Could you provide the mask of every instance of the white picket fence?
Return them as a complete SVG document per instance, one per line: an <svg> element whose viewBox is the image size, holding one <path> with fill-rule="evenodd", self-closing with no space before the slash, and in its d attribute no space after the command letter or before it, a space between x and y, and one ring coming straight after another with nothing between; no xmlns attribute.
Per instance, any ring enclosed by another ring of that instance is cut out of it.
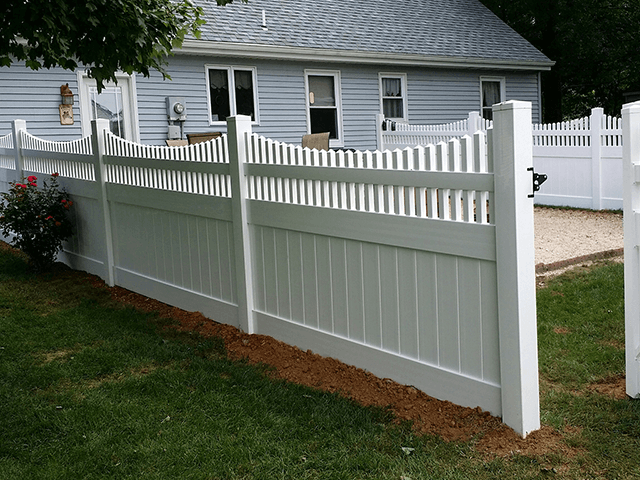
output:
<svg viewBox="0 0 640 480"><path fill-rule="evenodd" d="M626 393L633 398L640 398L640 101L624 106L622 111L624 143L623 148L624 170L624 277L625 299L625 344L626 366Z"/></svg>
<svg viewBox="0 0 640 480"><path fill-rule="evenodd" d="M589 117L555 124L532 124L533 146L533 165L536 171L547 174L548 179L536 196L536 204L595 209L623 209L622 119L604 115L602 108L595 108ZM380 149L392 149L438 142L461 137L479 130L485 131L491 123L479 118L478 112L470 112L468 119L444 125L418 125L394 124L378 117L378 143Z"/></svg>
<svg viewBox="0 0 640 480"><path fill-rule="evenodd" d="M416 387L435 397L492 412L522 435L539 428L539 404L534 262L531 160L531 104L523 102L508 102L494 107L495 126L490 130L444 143L392 152L318 152L252 135L249 117L231 117L227 135L209 142L185 147L153 147L134 144L111 135L106 120L94 122L92 136L69 145L32 138L22 121L14 122L14 140L0 139L1 186L20 175L57 173L74 200L76 233L60 258L73 267L98 274L108 282L236 326L249 333L262 333Z"/></svg>
<svg viewBox="0 0 640 480"><path fill-rule="evenodd" d="M468 118L458 121L445 124L431 125L415 125L387 120L381 113L377 117L377 145L379 150L387 150L401 149L418 145L436 144L442 142L447 142L453 138L460 138L465 135L472 136L478 130L485 132L492 126L492 122L482 118L478 112L470 112Z"/></svg>

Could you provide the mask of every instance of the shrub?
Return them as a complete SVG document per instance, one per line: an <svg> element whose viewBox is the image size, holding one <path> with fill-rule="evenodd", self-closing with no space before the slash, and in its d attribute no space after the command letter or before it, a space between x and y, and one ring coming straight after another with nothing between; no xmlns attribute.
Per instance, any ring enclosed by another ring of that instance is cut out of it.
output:
<svg viewBox="0 0 640 480"><path fill-rule="evenodd" d="M1 194L4 201L0 206L0 227L5 237L13 236L11 244L24 252L29 258L31 266L38 271L49 270L55 262L57 253L61 250L63 241L71 236L73 232L72 223L69 217L69 210L73 204L68 194L64 189L60 189L57 180L58 173L53 173L49 181L43 181L42 189L37 187L37 177L31 176L19 182L11 182L9 191Z"/></svg>

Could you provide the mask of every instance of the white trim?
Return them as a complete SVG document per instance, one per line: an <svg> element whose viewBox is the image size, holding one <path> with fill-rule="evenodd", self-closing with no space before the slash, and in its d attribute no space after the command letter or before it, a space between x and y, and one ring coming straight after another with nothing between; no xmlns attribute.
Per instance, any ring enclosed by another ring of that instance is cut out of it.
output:
<svg viewBox="0 0 640 480"><path fill-rule="evenodd" d="M116 73L117 84L110 82L105 83L105 86L121 86L123 93L123 100L125 109L123 111L125 125L126 139L135 142L140 142L140 135L137 102L137 98L136 77L123 73ZM77 78L81 128L83 137L91 135L91 122L90 103L88 87L95 84L95 80L90 78L85 70L79 70L76 74Z"/></svg>
<svg viewBox="0 0 640 480"><path fill-rule="evenodd" d="M207 102L207 109L208 121L210 126L226 126L226 120L218 121L211 120L211 104L209 78L209 69L220 70L227 70L229 93L230 116L237 115L236 107L235 88L235 78L233 74L236 71L251 71L252 75L253 90L254 112L255 120L251 121L252 125L259 125L260 116L259 115L259 110L257 78L257 67L251 66L231 65L205 64L205 75Z"/></svg>
<svg viewBox="0 0 640 480"><path fill-rule="evenodd" d="M481 118L484 118L483 113L483 90L482 86L483 82L500 82L500 101L497 103L501 103L507 101L506 94L506 78L499 76L479 76L480 101L479 106L480 110L480 114Z"/></svg>
<svg viewBox="0 0 640 480"><path fill-rule="evenodd" d="M542 124L543 122L543 116L542 93L542 73L538 72L537 78L538 102L538 118L536 123Z"/></svg>
<svg viewBox="0 0 640 480"><path fill-rule="evenodd" d="M341 72L338 70L322 70L304 69L305 102L307 123L307 133L311 133L311 122L310 115L309 94L308 76L330 76L334 78L334 84L337 114L337 139L330 139L330 147L344 147L344 141L343 120L341 96Z"/></svg>
<svg viewBox="0 0 640 480"><path fill-rule="evenodd" d="M407 79L407 74L405 73L378 72L379 82L380 108L380 113L384 114L384 95L382 85L382 79L387 78L400 79L401 83L403 107L403 117L389 117L390 119L404 122L408 122L408 102Z"/></svg>
<svg viewBox="0 0 640 480"><path fill-rule="evenodd" d="M183 43L182 48L174 51L175 53L188 55L223 56L231 56L235 57L284 60L296 60L308 62L329 62L346 61L350 63L414 66L479 68L497 68L513 70L522 70L549 71L556 62L548 61L539 61L484 59L387 53L338 50L292 47L198 40L186 39Z"/></svg>

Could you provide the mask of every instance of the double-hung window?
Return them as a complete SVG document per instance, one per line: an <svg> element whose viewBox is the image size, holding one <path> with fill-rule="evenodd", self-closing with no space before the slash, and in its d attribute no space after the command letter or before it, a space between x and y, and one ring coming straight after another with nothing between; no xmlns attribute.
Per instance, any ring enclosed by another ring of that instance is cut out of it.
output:
<svg viewBox="0 0 640 480"><path fill-rule="evenodd" d="M480 77L481 95L481 105L482 117L487 120L492 120L492 105L503 102L505 98L505 79L502 77Z"/></svg>
<svg viewBox="0 0 640 480"><path fill-rule="evenodd" d="M211 124L226 121L227 117L235 115L249 115L254 123L258 121L258 108L256 82L256 68L246 67L206 66L209 110Z"/></svg>
<svg viewBox="0 0 640 480"><path fill-rule="evenodd" d="M330 136L330 146L333 147L343 146L342 119L340 85L340 77L339 72L329 71L313 71L309 70L305 72L307 99L307 103L308 133L320 133L329 132Z"/></svg>
<svg viewBox="0 0 640 480"><path fill-rule="evenodd" d="M379 76L380 80L380 86L381 110L385 118L403 121L407 121L407 101L406 86L407 82L405 74L385 74L381 73Z"/></svg>

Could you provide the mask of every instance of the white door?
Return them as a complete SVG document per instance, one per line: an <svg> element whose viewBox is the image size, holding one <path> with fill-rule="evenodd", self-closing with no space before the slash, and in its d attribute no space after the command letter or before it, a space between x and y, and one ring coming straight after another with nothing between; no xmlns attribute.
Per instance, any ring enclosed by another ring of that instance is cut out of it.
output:
<svg viewBox="0 0 640 480"><path fill-rule="evenodd" d="M109 128L113 134L132 141L139 141L136 117L135 98L133 79L126 75L118 76L118 84L108 82L99 94L95 80L83 75L79 78L81 119L83 135L91 135L91 120L98 119L109 119Z"/></svg>

